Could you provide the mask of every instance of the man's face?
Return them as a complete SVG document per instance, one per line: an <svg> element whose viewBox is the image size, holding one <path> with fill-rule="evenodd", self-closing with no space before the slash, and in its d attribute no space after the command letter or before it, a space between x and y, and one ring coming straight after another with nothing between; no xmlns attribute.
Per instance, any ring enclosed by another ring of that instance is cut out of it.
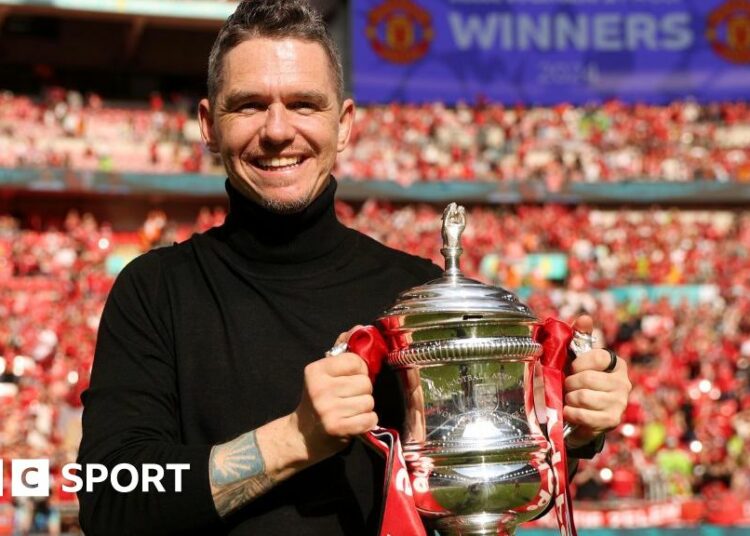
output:
<svg viewBox="0 0 750 536"><path fill-rule="evenodd" d="M289 38L281 39L253 38L239 44L226 54L223 65L223 81L212 110L206 98L200 104L200 118L202 134L210 150L220 153L231 184L247 197L277 212L296 212L307 206L325 187L337 154L347 146L354 113L354 103L349 99L339 104L328 58L320 44Z"/></svg>

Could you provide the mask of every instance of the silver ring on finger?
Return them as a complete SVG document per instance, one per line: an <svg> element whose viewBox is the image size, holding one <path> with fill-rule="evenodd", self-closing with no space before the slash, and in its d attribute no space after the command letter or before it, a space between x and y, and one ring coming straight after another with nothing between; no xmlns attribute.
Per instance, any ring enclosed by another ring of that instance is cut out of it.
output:
<svg viewBox="0 0 750 536"><path fill-rule="evenodd" d="M576 330L574 332L574 336L570 344L570 348L574 353L576 357L593 349L593 345L595 341L595 337L591 333L587 333Z"/></svg>
<svg viewBox="0 0 750 536"><path fill-rule="evenodd" d="M348 350L348 342L342 342L337 344L336 344L324 354L327 356L337 356L344 353Z"/></svg>
<svg viewBox="0 0 750 536"><path fill-rule="evenodd" d="M617 354L612 350L610 349L606 349L606 350L609 354L610 358L610 362L603 372L609 373L613 372L616 367L618 358Z"/></svg>

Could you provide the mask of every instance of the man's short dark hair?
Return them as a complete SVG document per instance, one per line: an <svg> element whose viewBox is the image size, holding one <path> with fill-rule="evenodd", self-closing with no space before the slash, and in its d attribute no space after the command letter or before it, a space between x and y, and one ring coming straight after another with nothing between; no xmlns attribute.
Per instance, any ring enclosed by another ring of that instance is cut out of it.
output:
<svg viewBox="0 0 750 536"><path fill-rule="evenodd" d="M330 36L321 15L311 7L307 0L243 0L222 27L214 43L209 56L207 85L209 102L213 108L222 83L224 57L234 47L247 40L258 37L278 39L293 38L320 44L328 57L332 77L339 102L343 102L343 71L339 52L333 40Z"/></svg>

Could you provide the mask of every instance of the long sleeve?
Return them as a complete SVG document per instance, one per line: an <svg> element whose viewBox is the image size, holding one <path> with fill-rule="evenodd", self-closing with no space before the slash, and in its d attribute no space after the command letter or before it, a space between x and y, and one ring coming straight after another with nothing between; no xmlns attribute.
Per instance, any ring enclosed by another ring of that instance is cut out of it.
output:
<svg viewBox="0 0 750 536"><path fill-rule="evenodd" d="M175 471L166 471L162 483L166 491L160 494L152 485L150 492L142 493L140 484L132 493L117 492L108 481L94 485L93 492L79 491L81 525L87 536L126 534L167 534L196 532L207 533L206 527L220 523L211 495L208 474L208 461L211 445L187 445L182 443L178 403L178 392L168 302L164 289L158 254L149 253L134 261L119 276L107 301L100 324L90 387L84 394L83 435L78 458L86 473L86 464L103 463L109 470L121 463L133 464L140 473L143 463L157 464L166 469L167 464L189 464L189 470L182 471L182 492L175 492ZM126 485L131 477L125 472L120 474L120 482Z"/></svg>

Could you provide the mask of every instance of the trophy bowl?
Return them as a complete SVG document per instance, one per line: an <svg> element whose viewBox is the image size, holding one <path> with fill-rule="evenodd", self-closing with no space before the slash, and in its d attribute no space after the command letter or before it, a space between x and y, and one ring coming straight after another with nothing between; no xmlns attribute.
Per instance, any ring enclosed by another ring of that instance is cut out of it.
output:
<svg viewBox="0 0 750 536"><path fill-rule="evenodd" d="M443 214L443 254L447 268L441 278L403 292L392 307L377 320L388 346L387 363L397 371L405 400L405 417L402 441L417 508L424 520L442 535L484 535L513 534L517 524L536 517L552 498L545 488L543 475L550 471L547 457L550 446L534 408L544 406L538 359L543 349L532 337L537 318L512 292L465 278L459 270L460 238L466 224L465 210L452 203Z"/></svg>

